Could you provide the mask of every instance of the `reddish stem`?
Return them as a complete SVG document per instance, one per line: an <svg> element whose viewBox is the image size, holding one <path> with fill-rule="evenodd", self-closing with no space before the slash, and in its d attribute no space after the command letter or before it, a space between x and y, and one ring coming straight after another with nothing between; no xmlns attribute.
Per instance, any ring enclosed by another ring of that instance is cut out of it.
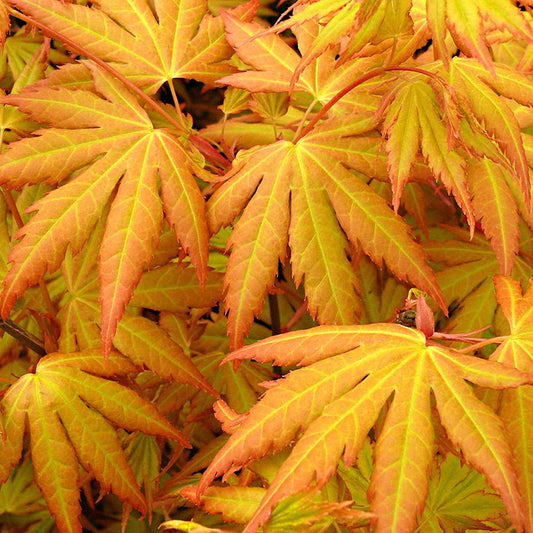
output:
<svg viewBox="0 0 533 533"><path fill-rule="evenodd" d="M380 67L370 71L353 82L340 91L329 101L323 107L293 141L295 143L310 132L320 119L343 97L352 90L363 83L387 71L386 68Z"/></svg>

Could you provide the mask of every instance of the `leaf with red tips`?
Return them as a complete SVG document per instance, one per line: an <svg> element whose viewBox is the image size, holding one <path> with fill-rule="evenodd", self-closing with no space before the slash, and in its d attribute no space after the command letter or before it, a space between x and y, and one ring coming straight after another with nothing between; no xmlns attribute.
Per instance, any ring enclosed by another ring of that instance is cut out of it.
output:
<svg viewBox="0 0 533 533"><path fill-rule="evenodd" d="M530 284L527 292L523 293L519 282L507 277L497 275L494 279L497 300L509 324L510 332L508 337L491 356L491 359L512 367L529 372L533 371L533 284L530 278ZM526 531L533 530L533 502L530 497L533 487L533 452L531 448L531 429L533 422L533 386L527 386L515 391L505 391L501 397L499 413L504 421L514 453L520 490L525 505L524 516Z"/></svg>
<svg viewBox="0 0 533 533"><path fill-rule="evenodd" d="M525 39L533 43L533 29L516 4L511 0L477 0L470 2L464 2L460 0L446 0L446 20L448 28L459 48L467 54L476 58L482 63L485 68L494 73L493 63L489 52L487 39L488 21L492 22L498 28L507 30L518 39ZM442 44L442 36L439 40Z"/></svg>
<svg viewBox="0 0 533 533"><path fill-rule="evenodd" d="M101 353L94 352L66 354L50 354L39 361L35 374L26 374L10 387L2 400L2 405L6 413L6 438L13 447L9 453L4 453L0 461L2 474L20 460L25 419L19 413L26 413L30 437L32 458L37 483L61 532L81 532L79 496L78 463L94 475L105 492L110 491L141 512L147 512L145 502L111 422L120 427L174 440L183 446L189 446L187 439L158 412L154 405L138 396L134 391L106 378L113 376L125 376L136 370L127 359L113 352L106 360Z"/></svg>
<svg viewBox="0 0 533 533"><path fill-rule="evenodd" d="M280 259L284 259L288 232L295 278L298 283L304 278L310 308L321 322L345 324L353 322L361 308L355 293L356 281L347 257L346 237L355 246L359 241L363 250L380 267L384 262L399 279L406 280L431 294L443 309L446 305L434 281L434 274L425 263L424 251L413 241L407 226L359 176L348 171L340 162L352 159L350 139L372 127L371 119L363 116L359 121L333 119L322 124L296 144L286 141L279 141L271 145L241 152L235 162L235 169L208 201L208 220L213 230L231 222L242 208L243 212L227 244L232 248L225 279L226 301L229 311L229 331L233 347L241 346L254 316L260 311L267 292L273 285Z"/></svg>
<svg viewBox="0 0 533 533"><path fill-rule="evenodd" d="M202 197L189 169L188 154L178 139L163 129L156 129L143 108L113 77L89 63L85 63L92 75L95 91L41 86L9 97L9 101L39 121L51 124L53 128L42 130L40 136L20 141L0 157L0 181L12 187L49 180L57 183L81 167L86 166L75 178L51 192L31 207L37 212L19 234L21 239L10 255L12 266L5 280L2 298L2 315L6 317L14 303L27 287L38 282L46 272L58 269L68 245L76 254L86 242L118 183L117 195L112 199L100 252L102 319L101 333L104 351L108 353L119 320L144 269L149 265L161 227L163 209L185 250L189 251L202 284L207 273L207 230ZM157 176L159 170L161 177L163 203L159 196Z"/></svg>
<svg viewBox="0 0 533 533"><path fill-rule="evenodd" d="M494 138L501 149L508 157L515 169L517 180L522 190L524 197L529 206L531 184L527 159L521 137L521 131L516 116L505 102L496 92L518 98L525 95L524 91L508 92L505 88L507 84L498 83L494 85L488 77L484 79L478 75L479 65L474 59L468 59L454 58L451 63L450 76L451 82L470 114L473 114L488 134ZM528 102L531 106L532 100L530 94Z"/></svg>
<svg viewBox="0 0 533 533"><path fill-rule="evenodd" d="M437 408L444 427L455 445L460 447L465 458L486 475L490 484L499 491L517 528L521 528L523 504L517 494L517 480L501 420L475 396L466 380L484 387L499 389L513 388L533 382L533 375L460 353L432 342L428 345L422 333L397 325L383 325L323 327L269 339L234 352L228 359L255 358L289 365L297 362L289 345L301 350L300 362L309 350L308 367L291 372L265 393L218 453L204 474L198 488L198 495L202 494L218 475L226 475L269 453L276 452L297 441L244 531L253 533L267 520L273 508L282 498L315 484L320 488L331 477L341 457L347 465L353 464L381 410L387 404L388 412L377 441L375 467L371 482L371 511L378 515L376 532L411 531L416 527L416 516L422 512L428 488L427 472L433 456L433 426L431 422L430 391L435 395ZM318 362L312 352L321 357Z"/></svg>

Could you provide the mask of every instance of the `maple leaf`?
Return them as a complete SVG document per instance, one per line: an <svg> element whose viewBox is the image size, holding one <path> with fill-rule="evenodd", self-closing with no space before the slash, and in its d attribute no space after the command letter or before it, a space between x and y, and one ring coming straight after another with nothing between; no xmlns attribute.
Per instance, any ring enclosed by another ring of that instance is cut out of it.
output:
<svg viewBox="0 0 533 533"><path fill-rule="evenodd" d="M260 384L272 378L272 373L256 364L241 366L237 369L219 368L224 355L216 352L200 355L196 355L193 359L194 364L213 386L227 401L237 413L246 412L255 402L258 396L262 391ZM212 409L214 397L182 384L170 383L162 386L155 402L159 410L164 413L175 411L183 406L186 402L190 402L189 418L194 420L196 415L200 417Z"/></svg>
<svg viewBox="0 0 533 533"><path fill-rule="evenodd" d="M353 2L346 0L321 0L312 2L298 1L290 8L293 12L291 16L258 34L267 38L273 33L280 33L290 28L295 34L311 22L322 28L318 36L302 50L302 56L295 69L291 82L291 88L297 81L299 76L311 62L329 49L338 47L340 42L343 59L349 58L361 50L366 44L387 42L387 46L396 47L394 58L389 57L389 64L409 57L425 40L425 28L421 33L419 28L414 29L410 14L411 0L402 0L391 2L380 0Z"/></svg>
<svg viewBox="0 0 533 533"><path fill-rule="evenodd" d="M493 69L497 77L491 76L475 59L455 58L451 61L449 80L456 91L463 110L468 118L473 124L476 131L484 132L494 139L501 150L508 158L514 168L514 173L520 185L524 196L529 206L531 184L527 159L521 135L521 130L516 116L501 96L513 99L523 105L531 106L533 102L531 90L533 86L532 82L526 77L502 65L495 65Z"/></svg>
<svg viewBox="0 0 533 533"><path fill-rule="evenodd" d="M446 531L463 532L475 527L484 528L489 520L496 520L506 511L501 501L493 492L479 473L470 469L465 465L461 465L460 459L449 453L438 465L430 481L428 496L425 509L420 521L419 529L422 533L441 530Z"/></svg>
<svg viewBox="0 0 533 533"><path fill-rule="evenodd" d="M212 231L229 224L244 209L227 245L232 248L224 284L227 289L226 301L229 311L228 328L234 347L240 346L255 314L260 311L267 288L272 287L278 268L278 260L283 261L289 243L294 279L298 285L305 276L305 289L311 314L322 322L335 323L354 323L360 305L353 288L356 284L355 275L347 257L348 240L355 245L359 242L365 252L380 267L384 261L397 278L408 280L434 296L444 309L444 302L420 247L412 240L408 227L359 176L348 171L342 163L349 163L352 136L372 128L372 121L363 116L359 121L330 119L296 143L279 141L271 145L240 152L227 179L208 200L207 216Z"/></svg>
<svg viewBox="0 0 533 533"><path fill-rule="evenodd" d="M499 275L498 274L494 279L497 300L509 324L510 333L506 340L499 346L491 356L492 360L529 372L533 370L533 284L530 279L529 289L523 295L519 281ZM533 387L527 386L515 391L506 391L501 395L499 413L503 420L510 439L512 443L520 490L526 507L524 514L525 527L528 532L533 531L533 502L530 496L533 491L533 452L531 448L531 429L533 422Z"/></svg>
<svg viewBox="0 0 533 533"><path fill-rule="evenodd" d="M185 437L166 420L151 403L143 399L131 390L111 380L114 376L125 376L136 371L135 365L119 354L113 353L105 361L100 350L65 354L51 354L40 360L34 374L26 374L10 387L2 400L2 406L5 413L5 441L0 467L1 480L7 479L11 466L19 461L22 450L24 430L27 420L36 481L61 532L81 532L78 478L77 473L78 463L95 476L104 491L110 491L141 512L145 512L146 505L125 454L118 441L115 430L108 421L130 431L137 431L174 440L183 446L189 446Z"/></svg>
<svg viewBox="0 0 533 533"><path fill-rule="evenodd" d="M383 126L383 130L387 137L386 147L391 181L393 188L393 206L397 212L401 195L405 185L412 174L412 169L420 144L422 152L436 178L440 178L448 191L452 191L458 204L466 216L470 226L474 226L474 217L465 175L466 162L457 152L450 152L447 140L448 132L439 109L434 92L428 84L421 81L412 81L401 86L396 86L391 92L394 97L393 102L388 106ZM383 102L388 102L386 96Z"/></svg>
<svg viewBox="0 0 533 533"><path fill-rule="evenodd" d="M463 53L478 59L486 69L494 73L493 61L489 52L488 31L492 26L509 31L514 36L518 39L526 39L529 43L533 42L533 29L515 2L508 0L475 0L471 2L463 2L459 0L450 0L442 1L426 0L428 24L431 29L438 57L446 61L449 55L445 41L445 33L446 27Z"/></svg>
<svg viewBox="0 0 533 533"><path fill-rule="evenodd" d="M377 438L375 466L370 485L371 512L378 515L376 532L411 531L416 527L416 515L422 511L428 488L427 470L433 457L434 437L430 406L430 390L434 395L441 422L453 444L459 446L466 460L485 475L490 483L500 494L517 528L522 527L523 506L518 495L510 447L506 440L501 420L476 397L466 381L495 389L514 387L531 382L531 375L497 363L464 355L426 340L421 332L397 325L376 324L367 326L324 326L274 337L243 348L228 356L227 360L250 359L284 365L305 365L272 386L239 426L205 472L198 487L198 496L203 493L216 476L232 472L269 452L281 450L297 439L291 454L281 467L245 531L252 533L266 521L273 506L282 498L303 489L313 482L321 487L334 472L341 457L347 465L354 463L368 433L386 402L393 395L384 424Z"/></svg>
<svg viewBox="0 0 533 533"><path fill-rule="evenodd" d="M328 51L308 64L296 79L295 72L299 67L301 56L277 35L264 34L264 27L257 23L244 21L228 13L223 13L227 33L226 37L240 59L250 67L243 71L223 77L218 81L229 86L248 90L253 93L262 92L287 92L294 89L293 102L298 103L302 93L311 96L324 105L355 80L365 75L374 68L383 66L384 57L378 54L374 57L355 58L340 65L335 62L335 50ZM372 93L371 88L379 92L381 80L373 85L369 81L361 88L356 88L343 96L331 111L340 115L345 111L352 113L359 110L363 113L376 110L380 98ZM320 26L312 20L294 29L299 49L302 53L309 49L321 34ZM309 100L303 97L304 109L309 105Z"/></svg>
<svg viewBox="0 0 533 533"><path fill-rule="evenodd" d="M476 232L472 240L466 230L447 226L443 236L442 229L429 228L431 240L423 245L431 260L439 263L443 266L436 275L440 287L450 308L455 308L445 328L447 332L462 332L478 330L494 323L497 304L492 278L500 271L498 257L498 253L491 249L488 242ZM533 270L526 258L519 255L515 259L512 273L514 277L524 283L533 275Z"/></svg>
<svg viewBox="0 0 533 533"><path fill-rule="evenodd" d="M145 495L148 510L153 510L153 496L158 484L158 479L161 469L161 449L155 437L141 433L137 433L134 438L128 444L126 450L128 461L138 483L143 489Z"/></svg>
<svg viewBox="0 0 533 533"><path fill-rule="evenodd" d="M80 250L113 194L115 187L120 183L107 217L107 228L100 250L100 293L102 304L101 337L104 351L108 352L118 323L144 268L151 262L153 242L157 241L160 232L163 212L196 267L201 281L206 278L208 234L202 195L190 171L191 160L180 142L167 128L155 128L147 113L140 107L136 99L109 75L90 63L84 63L92 75L94 90L39 86L5 98L39 122L52 124L54 128L40 131L38 136L14 143L9 151L0 156L0 182L12 187L41 182L59 183L79 169L83 171L33 205L31 209L38 212L20 232L21 239L10 255L12 266L5 280L1 311L5 318L17 299L27 287L38 282L47 270L51 272L58 268L69 244L74 253ZM158 188L158 176L161 181L161 201Z"/></svg>
<svg viewBox="0 0 533 533"><path fill-rule="evenodd" d="M264 529L269 532L298 531L303 529L317 533L326 529L332 524L341 523L342 518L351 518L352 525L374 517L371 513L348 509L352 501L332 503L319 496L303 492L296 495L290 496L278 503ZM202 498L201 508L210 514L216 514L220 513L224 521L240 524L246 524L253 514L253 509L257 507L266 493L266 489L259 487L234 486L236 487L209 487ZM197 487L190 485L180 491L182 495L194 501Z"/></svg>
<svg viewBox="0 0 533 533"><path fill-rule="evenodd" d="M222 20L208 14L208 0L169 0L157 3L153 8L147 0L130 0L126 5L119 0L100 0L91 7L53 0L10 0L10 4L30 16L48 30L53 30L57 39L63 38L81 47L87 52L107 62L133 82L152 95L164 83L176 78L189 78L212 84L219 78L236 70L227 62L233 51L224 38L224 26ZM236 12L245 16L253 16L254 1L251 6L241 6Z"/></svg>

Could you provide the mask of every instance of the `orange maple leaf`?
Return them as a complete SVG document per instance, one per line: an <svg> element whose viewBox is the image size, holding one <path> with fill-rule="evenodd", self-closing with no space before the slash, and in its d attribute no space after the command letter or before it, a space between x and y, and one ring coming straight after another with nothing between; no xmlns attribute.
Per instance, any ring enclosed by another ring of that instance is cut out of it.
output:
<svg viewBox="0 0 533 533"><path fill-rule="evenodd" d="M45 30L53 30L55 38L63 38L106 62L148 93L153 94L164 83L176 78L194 79L211 85L219 78L236 70L228 61L233 51L224 38L224 25L222 19L208 14L208 0L168 0L157 4L154 8L145 0L130 2L126 6L119 0L100 0L89 6L55 0L9 0L10 4L32 18ZM234 13L245 17L254 16L255 1L237 8Z"/></svg>
<svg viewBox="0 0 533 533"><path fill-rule="evenodd" d="M37 483L44 496L50 511L55 517L60 531L81 533L79 496L78 463L95 476L104 491L110 491L139 511L146 512L146 503L111 422L117 426L129 430L172 439L183 446L190 447L187 439L164 418L151 403L143 399L134 392L109 378L136 373L138 369L125 358L114 352L106 360L99 349L65 354L50 354L39 361L35 373L25 374L10 387L1 402L5 417L5 441L0 462L0 482L7 480L11 467L20 460L26 423L29 429L32 458Z"/></svg>
<svg viewBox="0 0 533 533"><path fill-rule="evenodd" d="M336 470L341 455L348 466L354 463L367 435L385 405L389 410L377 440L375 466L370 485L371 512L378 515L376 533L409 532L415 529L417 515L422 512L428 488L428 469L434 455L434 432L431 417L431 391L442 423L452 443L460 448L466 460L485 475L493 487L500 493L517 529L522 527L524 506L520 499L510 446L505 437L502 421L475 395L467 381L495 389L513 388L533 381L533 375L493 362L462 354L426 339L421 332L398 325L377 324L366 326L321 326L264 340L230 354L225 360L252 359L282 365L306 365L274 384L250 411L205 472L198 488L198 495L202 494L216 476L228 474L269 453L281 450L296 440L292 453L279 470L245 531L251 533L266 521L274 505L282 498L305 488L314 481L320 488Z"/></svg>
<svg viewBox="0 0 533 533"><path fill-rule="evenodd" d="M16 105L39 122L50 124L53 128L40 130L37 136L14 143L11 149L0 156L0 182L14 188L30 183L59 183L76 171L83 169L77 175L33 205L30 210L38 212L20 232L21 240L13 249L9 259L13 264L4 281L1 308L2 317L7 315L17 299L27 287L38 282L47 270L51 272L58 268L68 245L75 252L79 251L86 241L108 202L112 202L107 218L106 232L100 250L100 295L102 303L101 337L104 351L108 353L119 320L144 269L151 262L153 245L158 239L164 214L196 267L201 283L206 279L208 233L204 210L204 200L191 172L194 165L182 139L178 139L169 128L155 128L149 116L130 93L111 76L87 61L84 66L92 73L92 88L77 89L43 85L6 97L6 101ZM159 193L158 178L162 182Z"/></svg>
<svg viewBox="0 0 533 533"><path fill-rule="evenodd" d="M260 311L267 289L273 285L280 259L285 260L287 244L290 244L293 272L297 284L305 277L305 288L311 313L322 322L342 324L355 322L360 305L353 288L356 284L355 275L347 257L348 240L355 246L359 241L364 251L380 267L384 262L399 279L407 280L431 294L444 309L444 301L420 246L413 241L408 227L366 183L363 177L346 169L343 163L349 166L352 158L359 160L358 155L352 156L352 142L358 143L356 135L373 128L372 118L364 115L358 119L329 119L297 142L279 141L271 145L240 152L225 182L217 189L208 202L207 217L212 232L229 223L243 210L228 243L232 249L224 282L227 289L226 302L230 311L228 327L234 347L240 346L255 314Z"/></svg>
<svg viewBox="0 0 533 533"><path fill-rule="evenodd" d="M533 371L533 282L530 278L529 289L523 295L520 282L497 274L494 279L497 300L509 324L510 334L491 356L490 359L521 370L529 372ZM525 506L524 519L526 531L533 531L533 501L531 497L533 490L533 451L531 447L533 422L533 387L527 386L514 390L504 390L500 400L499 414L503 420L510 439L513 444L513 451L520 490Z"/></svg>

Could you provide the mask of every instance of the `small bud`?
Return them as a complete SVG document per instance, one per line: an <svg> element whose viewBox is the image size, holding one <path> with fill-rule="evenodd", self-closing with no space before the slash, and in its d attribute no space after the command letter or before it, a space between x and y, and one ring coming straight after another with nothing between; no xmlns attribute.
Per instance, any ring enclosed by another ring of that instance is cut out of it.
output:
<svg viewBox="0 0 533 533"><path fill-rule="evenodd" d="M423 332L427 339L432 337L435 331L435 325L434 314L421 293L417 299L416 308L416 325L417 329Z"/></svg>

